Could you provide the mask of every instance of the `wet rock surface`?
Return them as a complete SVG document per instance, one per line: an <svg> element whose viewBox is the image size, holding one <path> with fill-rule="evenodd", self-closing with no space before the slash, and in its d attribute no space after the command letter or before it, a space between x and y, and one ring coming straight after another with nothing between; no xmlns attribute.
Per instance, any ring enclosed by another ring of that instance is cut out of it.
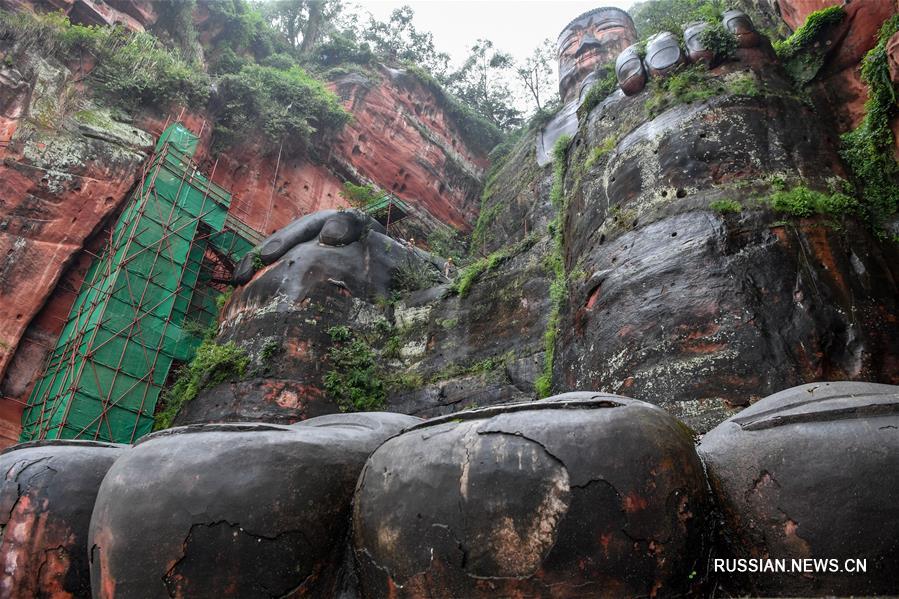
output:
<svg viewBox="0 0 899 599"><path fill-rule="evenodd" d="M631 98L613 97L593 111L570 151L566 188L570 201L565 238L569 272L574 272L557 345L556 389L594 388L620 393L663 405L698 430L708 430L748 401L790 386L816 380L858 379L896 382L899 347L897 343L895 245L878 241L863 224L847 216L839 227L828 226L826 217L797 219L771 211L765 200L776 189L800 185L828 191L843 172L832 133L819 126L809 108L791 97L787 83L759 49L743 50L757 53L748 64L728 63L710 72L721 94L704 102L675 105L649 120L644 111L647 92ZM612 139L615 148L588 170L582 165L588 153ZM728 92L730 82L746 79L760 91L752 96ZM713 210L712 203L723 200L738 203L736 213Z"/></svg>
<svg viewBox="0 0 899 599"><path fill-rule="evenodd" d="M382 234L383 226L358 211L322 211L299 219L262 242L259 257L263 268L257 273L252 253L236 268L235 283L248 282L235 290L226 308L218 339L220 343L234 342L253 357L253 365L247 379L230 381L206 389L184 407L174 421L178 425L211 422L265 421L285 424L339 410L335 401L324 394L322 378L329 367L326 357L333 341L328 331L333 326L358 324L363 327L385 318L379 305L399 286L400 277L413 271L425 277L439 278L439 268L430 255Z"/></svg>
<svg viewBox="0 0 899 599"><path fill-rule="evenodd" d="M385 443L370 458L360 478L354 509L354 544L363 597L606 596L672 595L688 591L705 560L707 499L702 469L687 429L658 408L642 402L602 394L572 393L541 402L477 410L427 422Z"/></svg>
<svg viewBox="0 0 899 599"><path fill-rule="evenodd" d="M770 557L787 559L820 558L836 559L841 570L846 559L865 559L867 571L859 573L839 572L740 574L721 574L720 587L732 595L801 596L891 594L899 588L899 574L894 566L899 558L899 481L894 474L899 466L899 387L857 382L813 383L789 389L761 400L707 433L698 447L723 517L718 558Z"/></svg>
<svg viewBox="0 0 899 599"><path fill-rule="evenodd" d="M0 486L0 572L0 597L66 597L87 598L91 596L90 575L88 563L88 530L95 499L103 477L113 463L125 450L125 446L85 441L46 441L19 445L0 453L0 471L4 474Z"/></svg>
<svg viewBox="0 0 899 599"><path fill-rule="evenodd" d="M256 423L195 426L164 431L144 438L111 469L101 488L91 524L91 577L95 597L198 597L332 596L337 582L354 487L366 458L384 439L421 420L394 414L331 415L292 427Z"/></svg>

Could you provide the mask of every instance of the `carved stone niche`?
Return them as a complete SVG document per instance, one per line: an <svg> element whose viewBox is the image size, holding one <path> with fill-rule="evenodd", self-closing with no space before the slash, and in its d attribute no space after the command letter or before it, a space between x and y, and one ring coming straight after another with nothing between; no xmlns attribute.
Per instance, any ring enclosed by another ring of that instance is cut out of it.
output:
<svg viewBox="0 0 899 599"><path fill-rule="evenodd" d="M586 12L570 22L560 34L557 43L559 66L559 90L563 104L576 99L581 82L599 67L614 60L620 52L637 41L636 31L631 17L623 10L611 7L605 7Z"/></svg>

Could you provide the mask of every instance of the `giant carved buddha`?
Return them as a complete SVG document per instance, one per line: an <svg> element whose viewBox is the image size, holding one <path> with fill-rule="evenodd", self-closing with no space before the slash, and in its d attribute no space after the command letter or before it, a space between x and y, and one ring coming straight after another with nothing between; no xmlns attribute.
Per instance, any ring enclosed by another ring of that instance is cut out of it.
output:
<svg viewBox="0 0 899 599"><path fill-rule="evenodd" d="M567 103L577 97L586 79L604 64L614 60L623 49L636 42L637 37L632 19L625 11L611 6L588 11L570 22L560 34L557 43L559 62L560 95L563 103Z"/></svg>

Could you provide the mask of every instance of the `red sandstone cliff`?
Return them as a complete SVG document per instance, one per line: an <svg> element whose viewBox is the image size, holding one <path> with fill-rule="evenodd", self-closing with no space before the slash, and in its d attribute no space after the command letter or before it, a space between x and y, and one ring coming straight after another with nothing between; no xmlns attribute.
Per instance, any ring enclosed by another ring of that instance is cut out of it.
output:
<svg viewBox="0 0 899 599"><path fill-rule="evenodd" d="M330 84L355 118L324 151L310 156L264 151L252 140L214 156L209 152L214 126L204 112L175 109L136 115L133 125L115 121L104 111L73 109L66 100L84 92L68 67L37 56L16 56L16 67L0 70L0 250L4 250L0 273L0 404L0 444L16 439L19 414L49 349L54 345L91 258L106 241L100 229L115 216L138 179L155 137L161 133L168 120L178 118L202 137L198 157L213 180L235 194L232 213L260 232L271 233L302 214L348 204L340 194L343 181L371 182L461 231L470 229L475 217L488 148L467 145L462 131L445 110L445 98L405 71L381 67L372 73L345 75ZM98 23L84 14L85 7L100 7L94 14L112 14L113 6L135 17L135 30L156 21L151 4L132 2L91 3L78 0L53 4L3 3L38 10L63 8L75 22ZM0 48L0 57L11 56L12 48Z"/></svg>

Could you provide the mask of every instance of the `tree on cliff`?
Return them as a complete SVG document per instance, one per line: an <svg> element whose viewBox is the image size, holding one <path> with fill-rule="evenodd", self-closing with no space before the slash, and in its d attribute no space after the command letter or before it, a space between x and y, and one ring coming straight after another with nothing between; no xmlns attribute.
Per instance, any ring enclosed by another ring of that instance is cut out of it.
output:
<svg viewBox="0 0 899 599"><path fill-rule="evenodd" d="M642 39L662 31L669 31L677 35L681 35L683 25L692 21L720 21L721 14L727 9L724 0L646 0L634 4L630 10L638 35Z"/></svg>
<svg viewBox="0 0 899 599"><path fill-rule="evenodd" d="M508 81L510 73L514 66L514 62L511 56L494 48L493 42L480 38L471 49L471 54L461 68L447 77L445 83L452 93L500 129L508 130L519 125L522 120L522 112L511 104L512 93Z"/></svg>
<svg viewBox="0 0 899 599"><path fill-rule="evenodd" d="M374 52L389 62L411 62L424 68L439 79L445 76L450 57L445 53L437 52L431 32L419 31L412 22L414 15L413 9L407 6L393 10L387 22L379 21L370 15L367 25L361 33L362 39L370 44Z"/></svg>
<svg viewBox="0 0 899 599"><path fill-rule="evenodd" d="M538 112L543 110L545 106L553 101L557 88L556 81L553 73L552 64L555 57L555 44L548 38L536 47L529 57L515 67L515 74L523 86L527 97L533 100Z"/></svg>
<svg viewBox="0 0 899 599"><path fill-rule="evenodd" d="M282 33L301 56L308 55L318 41L321 33L323 24L333 19L342 11L343 7L341 0L275 0L268 2L262 2L257 4L258 9L266 20L277 30Z"/></svg>

